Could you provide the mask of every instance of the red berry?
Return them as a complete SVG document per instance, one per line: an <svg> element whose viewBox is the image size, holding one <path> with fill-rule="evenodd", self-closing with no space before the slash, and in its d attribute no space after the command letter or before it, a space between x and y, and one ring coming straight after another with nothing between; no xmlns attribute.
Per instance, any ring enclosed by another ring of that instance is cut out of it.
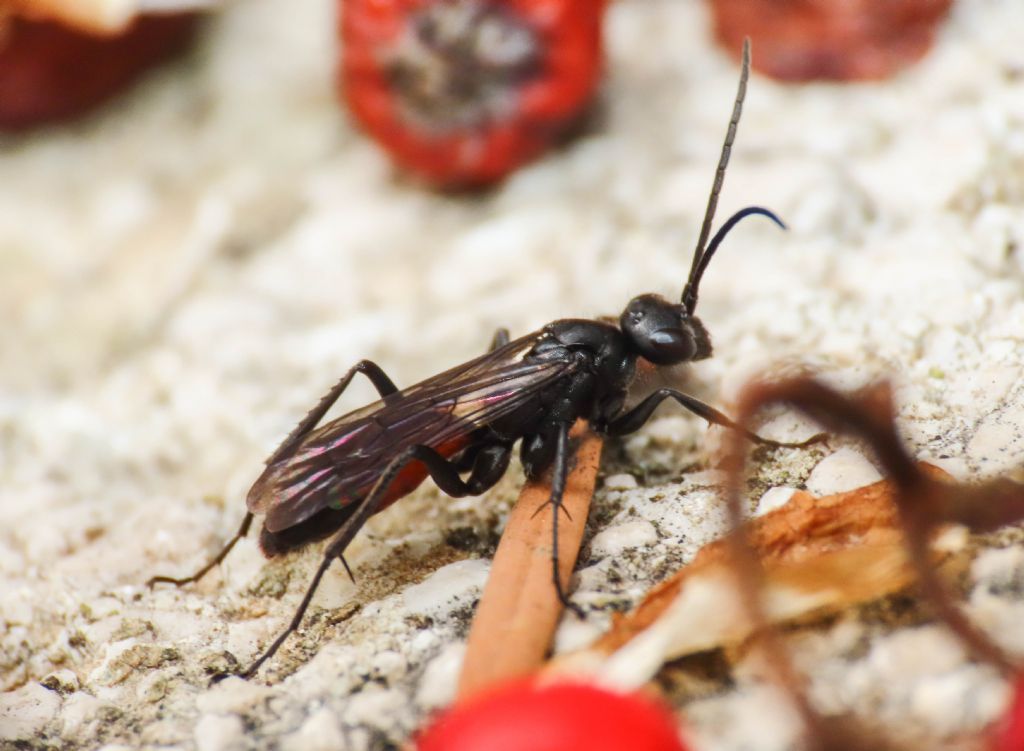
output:
<svg viewBox="0 0 1024 751"><path fill-rule="evenodd" d="M462 703L444 714L417 738L417 751L624 751L685 751L673 717L667 707L641 694L620 694L584 683L560 683L544 685L521 681L503 686Z"/></svg>
<svg viewBox="0 0 1024 751"><path fill-rule="evenodd" d="M343 49L339 77L345 99L356 120L405 169L438 186L457 187L492 184L541 152L578 121L593 97L601 72L601 23L605 0L340 0L339 5Z"/></svg>
<svg viewBox="0 0 1024 751"><path fill-rule="evenodd" d="M91 35L50 21L35 21L12 17L4 21L0 33L0 129L20 129L43 123L72 118L103 102L131 83L146 69L166 59L185 47L192 38L196 19L195 13L139 18L120 35L108 37Z"/></svg>
<svg viewBox="0 0 1024 751"><path fill-rule="evenodd" d="M922 57L931 48L938 23L947 15L952 0L900 0L894 3L883 0L711 0L715 36L725 49L739 55L744 37L751 37L755 53L752 62L755 69L769 76L785 81L834 80L865 80L886 78Z"/></svg>
<svg viewBox="0 0 1024 751"><path fill-rule="evenodd" d="M1024 751L1024 676L1020 676L1015 683L1013 697L1007 712L999 724L993 737L992 751Z"/></svg>

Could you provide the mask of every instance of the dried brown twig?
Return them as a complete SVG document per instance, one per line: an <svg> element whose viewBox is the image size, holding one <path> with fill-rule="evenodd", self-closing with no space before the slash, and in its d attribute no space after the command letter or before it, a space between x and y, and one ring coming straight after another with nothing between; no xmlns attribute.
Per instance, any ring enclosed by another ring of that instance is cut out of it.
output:
<svg viewBox="0 0 1024 751"><path fill-rule="evenodd" d="M580 422L570 436L577 441L574 466L568 477L559 518L557 548L553 543L552 528L554 509L549 505L550 479L525 485L511 513L491 567L491 572L471 628L458 691L462 699L500 681L530 673L543 663L563 609L552 582L552 555L557 553L559 574L563 583L569 580L579 550L600 463L602 439Z"/></svg>
<svg viewBox="0 0 1024 751"><path fill-rule="evenodd" d="M784 505L749 521L744 530L764 572L762 595L769 604L768 620L777 623L835 612L907 588L914 580L895 503L896 485L886 480L853 490L818 498L800 490ZM735 566L728 538L707 543L690 563L653 588L633 611L615 619L610 630L587 648L558 656L545 669L546 673L586 676L625 688L637 688L651 679L663 663L689 654L742 643L750 637L757 625L746 616L735 586ZM939 565L948 555L950 538L935 541L929 553L931 565ZM937 467L922 465L921 471L940 480L949 476Z"/></svg>

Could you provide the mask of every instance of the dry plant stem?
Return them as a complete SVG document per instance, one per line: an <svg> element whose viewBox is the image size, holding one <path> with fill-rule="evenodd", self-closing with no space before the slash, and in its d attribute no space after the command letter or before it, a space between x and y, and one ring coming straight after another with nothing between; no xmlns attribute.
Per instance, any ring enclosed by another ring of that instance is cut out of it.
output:
<svg viewBox="0 0 1024 751"><path fill-rule="evenodd" d="M543 481L527 483L510 515L492 564L491 571L471 628L458 689L459 698L466 698L495 683L532 672L543 662L562 611L552 580L552 514L559 513L558 569L561 582L568 583L579 550L600 463L602 440L580 420L569 436L575 441L574 464L567 479L562 511L555 510L548 503L550 492L550 472Z"/></svg>
<svg viewBox="0 0 1024 751"><path fill-rule="evenodd" d="M734 572L742 606L748 619L754 625L756 638L774 678L787 690L806 728L808 740L815 751L826 751L817 740L824 737L819 715L811 706L804 691L797 689L802 683L786 653L786 648L775 629L771 627L760 594L763 585L764 573L747 533L740 497L740 483L745 474L746 443L738 432L730 431L726 443L729 470L725 490L725 495L731 531L727 538L734 565ZM737 419L740 425L749 425L751 415L741 409Z"/></svg>
<svg viewBox="0 0 1024 751"><path fill-rule="evenodd" d="M909 587L913 579L902 543L902 534L894 499L895 484L885 480L867 486L818 499L803 491L797 491L787 504L751 521L745 531L764 570L766 592L777 592L771 615L773 622L820 610L824 613ZM612 629L586 650L597 659L619 652L635 639L643 639L648 629L658 629L682 600L686 600L695 583L719 581L721 571L731 583L733 559L728 538L705 544L690 563L652 589L634 610L617 620ZM683 628L699 629L683 650L664 653L670 659L748 639L750 630L740 625L750 621L719 604L721 613L729 612L724 621L692 620ZM805 604L784 614L783 600L787 591ZM572 653L555 661L565 666L574 662ZM926 472L945 478L945 473L934 467L925 467ZM933 551L931 561L935 566L943 556Z"/></svg>
<svg viewBox="0 0 1024 751"><path fill-rule="evenodd" d="M887 384L879 384L848 397L811 378L797 378L772 384L753 384L741 395L740 420L748 420L764 406L783 403L799 410L832 432L851 434L865 441L900 490L895 496L901 522L906 535L909 557L917 576L920 592L935 609L937 614L958 636L976 659L992 664L1008 675L1016 675L1014 662L962 613L930 562L928 554L928 538L939 523L962 523L974 532L988 531L1024 518L1024 487L998 480L975 489L939 482L922 473L904 447L897 433L890 389Z"/></svg>
<svg viewBox="0 0 1024 751"><path fill-rule="evenodd" d="M747 387L741 396L737 421L746 426L761 408L781 402L800 410L834 432L852 433L867 442L900 490L895 496L899 515L906 536L909 559L917 575L920 590L940 616L961 639L975 657L996 666L1008 674L1014 674L1014 665L1004 652L962 614L929 562L928 539L939 522L964 522L973 529L990 528L1017 518L1023 501L1007 492L1006 482L998 482L973 491L939 482L921 472L904 448L896 432L890 389L883 384L849 398L812 379L799 378L772 384L756 383ZM747 446L736 435L727 438L729 475L725 494L733 531L729 537L741 599L749 619L763 628L762 645L771 671L789 693L807 728L809 747L821 750L861 746L854 737L840 742L825 729L825 720L812 709L777 632L769 627L760 593L763 575L761 565L749 543L740 500L740 488ZM1009 499L1009 503L1003 509L978 512L973 508L979 503Z"/></svg>

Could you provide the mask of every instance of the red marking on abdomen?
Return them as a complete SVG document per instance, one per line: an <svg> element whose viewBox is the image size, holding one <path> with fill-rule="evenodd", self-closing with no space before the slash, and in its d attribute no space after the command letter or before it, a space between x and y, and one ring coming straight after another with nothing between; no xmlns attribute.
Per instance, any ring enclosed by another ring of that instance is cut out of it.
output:
<svg viewBox="0 0 1024 751"><path fill-rule="evenodd" d="M413 491L430 475L422 462L417 461L408 465L400 471L392 482L377 511L382 510ZM440 454L446 458L450 458L466 447L470 443L469 435L464 435L452 439L434 448ZM361 495L362 498L371 490L372 486L365 489Z"/></svg>

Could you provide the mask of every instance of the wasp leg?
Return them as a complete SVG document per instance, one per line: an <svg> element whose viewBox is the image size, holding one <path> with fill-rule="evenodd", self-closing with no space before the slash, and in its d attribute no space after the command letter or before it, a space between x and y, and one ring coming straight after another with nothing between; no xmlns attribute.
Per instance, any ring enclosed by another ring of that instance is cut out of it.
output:
<svg viewBox="0 0 1024 751"><path fill-rule="evenodd" d="M371 382L385 402L399 390L379 366L368 360L362 360L355 364L303 419L291 432L274 452L266 461L268 465L288 457L292 454L302 438L314 428L349 385L356 373L363 373Z"/></svg>
<svg viewBox="0 0 1024 751"><path fill-rule="evenodd" d="M390 461L371 490L327 545L322 561L287 627L252 665L239 675L244 678L251 678L264 663L274 655L289 635L298 628L322 578L335 559L341 559L352 540L369 518L380 510L380 503L401 471L414 462L422 462L431 477L442 491L454 497L479 494L494 485L504 473L510 461L511 449L507 444L489 444L480 451L469 478L463 481L455 465L430 447L419 445L408 448Z"/></svg>
<svg viewBox="0 0 1024 751"><path fill-rule="evenodd" d="M552 578L557 596L561 604L573 612L581 619L585 617L581 608L569 600L561 580L558 553L559 510L563 508L562 503L570 461L569 440L570 424L558 424L555 436L555 450L549 503L552 507L552 544L551 548Z"/></svg>
<svg viewBox="0 0 1024 751"><path fill-rule="evenodd" d="M500 327L495 331L488 351L493 351L509 343L510 339L510 335L508 329L504 327Z"/></svg>
<svg viewBox="0 0 1024 751"><path fill-rule="evenodd" d="M367 376L384 400L399 390L379 366L368 360L362 360L355 364L303 419L266 461L267 465L285 458L291 455L304 436L311 431L345 390L357 372ZM213 568L222 562L239 540L247 534L253 518L253 514L247 512L238 531L211 561L191 576L182 578L155 576L148 580L147 586L151 587L157 583L168 583L180 586L198 581Z"/></svg>
<svg viewBox="0 0 1024 751"><path fill-rule="evenodd" d="M163 576L154 576L147 581L146 586L151 588L158 583L168 583L177 586L181 586L195 582L202 578L213 568L221 563L239 540L246 536L253 520L252 512L246 512L241 525L235 534L215 557L192 575L184 578L178 578Z"/></svg>
<svg viewBox="0 0 1024 751"><path fill-rule="evenodd" d="M635 432L647 422L656 408L667 398L672 398L685 408L711 423L737 431L753 442L763 445L778 447L803 447L821 441L825 434L818 434L804 441L794 443L780 442L764 438L738 424L719 411L691 396L670 388L662 388L648 396L636 406L612 420L605 428L607 435L623 435Z"/></svg>

